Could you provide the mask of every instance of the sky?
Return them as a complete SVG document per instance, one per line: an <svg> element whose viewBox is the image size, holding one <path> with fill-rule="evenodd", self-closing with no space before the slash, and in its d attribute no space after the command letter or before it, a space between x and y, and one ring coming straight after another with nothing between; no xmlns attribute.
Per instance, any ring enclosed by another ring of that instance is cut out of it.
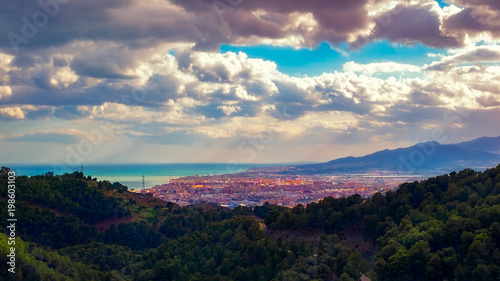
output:
<svg viewBox="0 0 500 281"><path fill-rule="evenodd" d="M378 150L409 146L424 141L455 143L480 137L500 135L500 6L499 0L410 0L400 1L378 0L278 0L274 1L254 0L37 0L0 1L0 163L58 163L72 165L88 163L163 163L196 162L267 163L320 162L347 156L361 156Z"/></svg>

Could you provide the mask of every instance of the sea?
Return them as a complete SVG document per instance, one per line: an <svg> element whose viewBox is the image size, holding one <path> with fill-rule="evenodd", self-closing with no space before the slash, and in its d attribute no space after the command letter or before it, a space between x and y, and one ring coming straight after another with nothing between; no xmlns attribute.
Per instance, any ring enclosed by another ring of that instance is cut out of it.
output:
<svg viewBox="0 0 500 281"><path fill-rule="evenodd" d="M56 174L72 173L76 171L83 171L86 177L89 175L100 180L107 180L113 183L117 181L131 189L142 189L144 175L144 188L149 188L154 186L168 183L170 180L181 177L200 175L212 175L234 173L245 171L251 168L290 165L288 164L255 164L215 163L190 163L148 164L87 164L76 166L44 164L0 164L0 165L8 167L18 175L24 175L28 176L43 175L50 171Z"/></svg>

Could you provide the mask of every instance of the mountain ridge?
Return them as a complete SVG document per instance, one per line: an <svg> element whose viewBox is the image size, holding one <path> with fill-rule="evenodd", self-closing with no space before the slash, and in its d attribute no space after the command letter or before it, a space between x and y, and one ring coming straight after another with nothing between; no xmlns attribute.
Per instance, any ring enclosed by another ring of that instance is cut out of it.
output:
<svg viewBox="0 0 500 281"><path fill-rule="evenodd" d="M358 157L351 156L339 158L322 163L301 165L285 166L280 169L275 167L271 168L261 168L251 169L243 173L268 173L289 174L308 175L362 172L381 171L390 171L403 174L414 173L432 173L453 170L460 170L465 168L482 169L495 166L500 162L500 137L483 137L474 140L452 144L441 144L435 141L422 142L408 147L381 150L373 153Z"/></svg>
<svg viewBox="0 0 500 281"><path fill-rule="evenodd" d="M474 139L474 140L458 143L455 145L468 149L470 149L470 147L478 146L482 147L482 151L490 152L498 154L500 154L500 136L498 137L482 137Z"/></svg>

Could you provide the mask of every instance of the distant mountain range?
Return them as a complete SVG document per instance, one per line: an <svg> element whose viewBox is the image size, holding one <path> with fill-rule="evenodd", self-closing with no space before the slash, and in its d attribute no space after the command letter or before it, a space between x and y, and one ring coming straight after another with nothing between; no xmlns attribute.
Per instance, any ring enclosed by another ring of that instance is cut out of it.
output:
<svg viewBox="0 0 500 281"><path fill-rule="evenodd" d="M380 151L361 157L348 157L336 159L325 163L250 169L245 173L266 173L289 174L306 175L327 174L350 173L358 173L374 171L390 171L402 174L429 174L437 172L443 172L455 170L460 170L466 168L481 169L497 166L500 162L500 137L483 137L469 141L455 144L448 144L444 145L437 142L426 142L417 144L413 146L391 150L388 149Z"/></svg>
<svg viewBox="0 0 500 281"><path fill-rule="evenodd" d="M471 141L459 143L455 145L468 150L470 150L482 151L500 154L500 137L484 137L476 139L475 139Z"/></svg>

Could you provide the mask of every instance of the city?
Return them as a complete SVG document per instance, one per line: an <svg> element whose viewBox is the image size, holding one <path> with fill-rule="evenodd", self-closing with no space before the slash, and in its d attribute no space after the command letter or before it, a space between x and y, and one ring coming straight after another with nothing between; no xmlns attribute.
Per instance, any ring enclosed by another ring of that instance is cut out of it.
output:
<svg viewBox="0 0 500 281"><path fill-rule="evenodd" d="M131 190L137 193L150 194L157 198L178 204L182 206L204 202L212 202L224 207L251 206L262 205L267 202L281 206L293 207L299 204L305 205L311 202L316 202L326 197L346 197L356 194L367 197L379 192L383 192L394 189L402 183L424 179L419 175L407 175L403 176L380 173L371 173L369 174L356 174L325 176L288 176L278 175L262 177L246 177L235 175L196 176L173 179L168 183L147 189Z"/></svg>

